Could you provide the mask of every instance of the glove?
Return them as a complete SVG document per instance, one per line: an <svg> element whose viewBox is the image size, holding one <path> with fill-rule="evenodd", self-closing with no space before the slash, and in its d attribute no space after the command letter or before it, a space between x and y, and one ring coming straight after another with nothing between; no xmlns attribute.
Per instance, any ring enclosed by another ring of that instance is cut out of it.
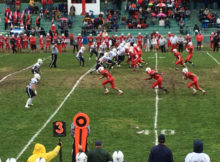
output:
<svg viewBox="0 0 220 162"><path fill-rule="evenodd" d="M58 145L61 146L62 146L62 142L59 142Z"/></svg>
<svg viewBox="0 0 220 162"><path fill-rule="evenodd" d="M37 91L35 89L35 95L37 95Z"/></svg>

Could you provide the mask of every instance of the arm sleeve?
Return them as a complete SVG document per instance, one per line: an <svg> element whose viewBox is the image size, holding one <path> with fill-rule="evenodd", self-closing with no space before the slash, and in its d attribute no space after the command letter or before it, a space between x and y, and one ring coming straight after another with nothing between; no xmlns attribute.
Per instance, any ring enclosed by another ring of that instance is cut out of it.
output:
<svg viewBox="0 0 220 162"><path fill-rule="evenodd" d="M57 156L59 152L61 147L58 145L57 145L54 150L47 153L46 152L47 159L45 160L50 161L53 159Z"/></svg>

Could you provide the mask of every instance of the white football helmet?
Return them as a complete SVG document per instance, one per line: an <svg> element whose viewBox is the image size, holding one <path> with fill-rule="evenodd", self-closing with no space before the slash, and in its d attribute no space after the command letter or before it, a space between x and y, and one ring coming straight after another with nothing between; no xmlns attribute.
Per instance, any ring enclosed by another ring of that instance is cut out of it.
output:
<svg viewBox="0 0 220 162"><path fill-rule="evenodd" d="M47 33L47 37L48 36L51 34Z"/></svg>
<svg viewBox="0 0 220 162"><path fill-rule="evenodd" d="M188 73L188 69L187 68L183 68L182 71L184 74Z"/></svg>
<svg viewBox="0 0 220 162"><path fill-rule="evenodd" d="M43 35L40 35L40 38L43 38Z"/></svg>
<svg viewBox="0 0 220 162"><path fill-rule="evenodd" d="M8 162L16 162L18 161L14 158L9 158L5 161Z"/></svg>
<svg viewBox="0 0 220 162"><path fill-rule="evenodd" d="M188 45L192 46L192 42L189 42Z"/></svg>
<svg viewBox="0 0 220 162"><path fill-rule="evenodd" d="M118 51L116 50L118 49L114 48L111 50L115 53Z"/></svg>
<svg viewBox="0 0 220 162"><path fill-rule="evenodd" d="M40 78L41 78L39 74L35 73L37 74L34 74L34 78L38 80L40 80Z"/></svg>
<svg viewBox="0 0 220 162"><path fill-rule="evenodd" d="M148 67L144 70L148 73L152 70L150 69L152 68Z"/></svg>
<svg viewBox="0 0 220 162"><path fill-rule="evenodd" d="M104 70L104 66L103 68L102 66L98 68L98 72L100 72L100 73Z"/></svg>
<svg viewBox="0 0 220 162"><path fill-rule="evenodd" d="M38 158L37 158L35 162L46 162L46 160L44 158L40 157Z"/></svg>
<svg viewBox="0 0 220 162"><path fill-rule="evenodd" d="M105 52L104 55L106 58L108 56L108 52Z"/></svg>
<svg viewBox="0 0 220 162"><path fill-rule="evenodd" d="M113 162L123 162L124 160L124 156L122 152L123 151L117 150L119 151L114 151L113 156L112 154Z"/></svg>
<svg viewBox="0 0 220 162"><path fill-rule="evenodd" d="M77 152L76 158L76 162L87 162L87 155L83 152L79 152L78 154Z"/></svg>
<svg viewBox="0 0 220 162"><path fill-rule="evenodd" d="M177 50L178 49L173 49L173 53L174 51L176 54Z"/></svg>
<svg viewBox="0 0 220 162"><path fill-rule="evenodd" d="M43 64L43 61L40 57L37 61L37 63L41 64L39 65Z"/></svg>
<svg viewBox="0 0 220 162"><path fill-rule="evenodd" d="M84 53L85 50L85 47L83 46L82 45L81 49Z"/></svg>

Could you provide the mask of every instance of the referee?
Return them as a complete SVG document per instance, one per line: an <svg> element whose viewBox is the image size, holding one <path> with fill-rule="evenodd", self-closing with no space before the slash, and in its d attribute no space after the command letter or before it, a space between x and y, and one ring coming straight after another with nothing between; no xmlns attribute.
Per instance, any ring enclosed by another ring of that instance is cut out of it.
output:
<svg viewBox="0 0 220 162"><path fill-rule="evenodd" d="M57 55L59 51L58 52L57 44L53 44L55 45L52 45L52 61L49 67L52 68L54 66L55 69L56 67Z"/></svg>

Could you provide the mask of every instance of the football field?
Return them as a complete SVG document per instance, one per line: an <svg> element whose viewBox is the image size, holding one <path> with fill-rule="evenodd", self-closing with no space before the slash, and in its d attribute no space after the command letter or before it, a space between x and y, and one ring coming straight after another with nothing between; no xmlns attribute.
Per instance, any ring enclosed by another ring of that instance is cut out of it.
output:
<svg viewBox="0 0 220 162"><path fill-rule="evenodd" d="M18 158L18 162L25 162L32 153L35 142L44 144L48 151L53 149L58 144L58 139L53 137L52 126L52 121L65 121L67 129L67 136L62 138L63 144L63 162L71 162L72 140L70 133L70 126L76 113L81 112L88 114L90 121L91 134L88 138L89 146L92 150L95 140L101 140L104 148L112 154L116 150L121 150L124 154L126 162L143 162L147 161L150 150L156 143L156 136L162 132L166 134L166 145L172 150L175 162L183 162L186 154L193 151L193 139L201 139L204 144L204 150L210 157L212 161L218 161L220 157L219 151L220 147L219 130L220 122L219 118L220 112L220 53L207 52L205 49L200 52L195 51L192 60L196 66L187 65L190 71L199 76L199 86L205 89L208 94L204 95L200 92L195 95L193 95L191 90L186 85L191 81L183 79L181 67L176 72L174 57L172 53L144 53L143 58L148 64L135 71L128 67L125 61L120 68L115 67L110 71L115 79L116 87L123 90L124 94L119 96L116 92L109 87L110 93L104 96L104 90L101 84L100 75L95 72L91 74L87 72L94 66L96 62L94 57L89 62L89 55L85 53L85 67L80 67L74 55L67 52L60 55L58 55L57 68L49 68L49 64L51 60L49 53L33 54L0 54L0 117L1 121L0 128L0 157L4 161L9 157L13 157ZM24 108L27 98L25 88L29 81L33 76L30 68L39 58L45 59L41 69L42 73L40 82L37 86L38 95L33 102L34 106L29 109ZM161 91L156 91L151 88L154 80L143 80L147 75L144 70L148 65L153 69L157 69L159 73L163 73L163 86L167 88L170 93L166 94ZM181 54L186 58L187 52ZM58 162L59 158L57 157L53 162Z"/></svg>

